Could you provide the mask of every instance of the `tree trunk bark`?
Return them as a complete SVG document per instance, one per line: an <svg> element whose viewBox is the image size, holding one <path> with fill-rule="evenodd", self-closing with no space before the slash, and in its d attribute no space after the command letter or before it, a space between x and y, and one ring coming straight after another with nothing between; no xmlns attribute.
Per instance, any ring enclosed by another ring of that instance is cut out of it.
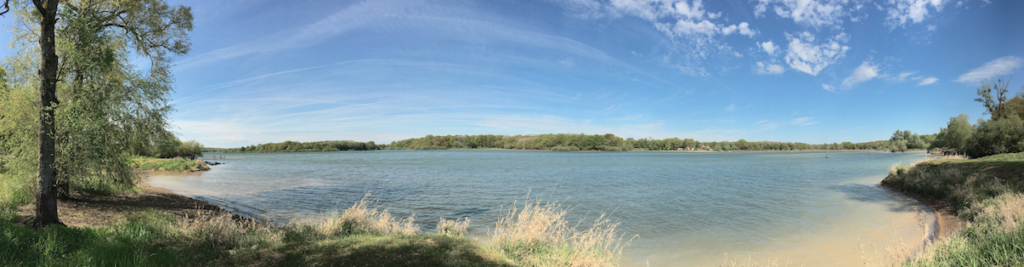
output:
<svg viewBox="0 0 1024 267"><path fill-rule="evenodd" d="M63 225L58 218L57 203L57 191L55 161L55 128L56 90L58 58L55 52L55 29L58 0L32 0L41 15L39 43L42 61L39 72L39 85L41 108L39 115L39 152L38 185L36 194L35 207L36 218L32 224L36 227L43 227L54 224Z"/></svg>

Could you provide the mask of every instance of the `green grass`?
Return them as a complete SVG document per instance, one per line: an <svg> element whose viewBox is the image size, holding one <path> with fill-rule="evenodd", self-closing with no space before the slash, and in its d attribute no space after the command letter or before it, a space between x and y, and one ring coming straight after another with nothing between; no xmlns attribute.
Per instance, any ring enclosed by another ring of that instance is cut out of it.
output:
<svg viewBox="0 0 1024 267"><path fill-rule="evenodd" d="M134 217L123 223L112 227L102 228L74 228L53 226L38 230L6 222L0 222L0 264L7 266L172 266L182 264L185 257L180 257L182 251L192 254L204 254L206 250L182 250L164 246L157 246L155 241L170 235L164 223L167 216L148 216L151 218L141 217Z"/></svg>
<svg viewBox="0 0 1024 267"><path fill-rule="evenodd" d="M1024 152L994 155L977 159L964 159L948 158L924 161L907 166L896 165L891 168L890 173L881 183L886 186L898 190L945 201L956 207L960 218L970 221L970 225L960 232L945 238L928 248L914 261L906 263L915 266L1024 266L1024 193Z"/></svg>
<svg viewBox="0 0 1024 267"><path fill-rule="evenodd" d="M35 180L30 177L26 176L13 175L0 172L0 220L7 221L14 219L17 214L17 208L22 205L31 202L34 198L34 188L32 184Z"/></svg>
<svg viewBox="0 0 1024 267"><path fill-rule="evenodd" d="M133 157L131 159L133 167L139 170L150 171L163 171L186 172L207 170L209 167L205 163L200 160L190 160L182 158L169 158L165 159L161 158L139 157Z"/></svg>
<svg viewBox="0 0 1024 267"><path fill-rule="evenodd" d="M99 228L73 228L54 226L38 230L0 220L0 266L358 266L614 266L623 245L616 238L614 227L601 217L590 230L577 231L561 218L566 212L556 205L529 204L520 209L512 209L495 230L504 234L492 238L501 242L482 242L464 235L469 224L467 220L440 221L437 233L420 233L411 218L396 220L387 212L369 206L365 198L348 209L311 223L294 223L277 228L236 221L228 214L205 213L191 218L177 218L166 212L152 210L131 216L111 226Z"/></svg>

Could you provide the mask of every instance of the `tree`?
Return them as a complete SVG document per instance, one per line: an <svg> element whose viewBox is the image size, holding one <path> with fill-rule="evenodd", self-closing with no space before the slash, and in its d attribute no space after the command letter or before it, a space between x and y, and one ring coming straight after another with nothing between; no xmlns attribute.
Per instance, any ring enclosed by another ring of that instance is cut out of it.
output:
<svg viewBox="0 0 1024 267"><path fill-rule="evenodd" d="M976 130L971 138L971 144L966 150L966 154L973 158L982 157L995 154L1024 152L1024 120L1015 115L1011 115L997 120L995 119L979 123Z"/></svg>
<svg viewBox="0 0 1024 267"><path fill-rule="evenodd" d="M979 97L974 99L977 102L981 102L986 109L986 114L990 114L992 120L1003 118L1007 116L1006 108L1003 104L1007 101L1007 97L1009 80L1004 81L1003 77L995 81L982 82L981 86L976 90ZM995 94L993 96L993 90Z"/></svg>
<svg viewBox="0 0 1024 267"><path fill-rule="evenodd" d="M18 118L21 122L34 121L38 124L34 138L23 134L13 140L4 140L4 147L18 147L15 157L19 161L35 161L37 181L36 194L36 216L33 226L40 227L61 223L57 215L56 198L61 192L66 193L68 189L58 190L62 182L65 187L72 177L93 175L130 180L134 177L121 158L133 142L151 141L157 138L142 131L146 128L167 134L163 117L170 109L166 99L170 89L169 55L183 55L189 48L187 33L191 29L192 16L189 8L181 6L171 8L161 0L126 1L122 0L32 0L31 4L15 2L15 11L24 26L38 23L38 28L16 28L12 38L22 49L8 60L20 89L38 87L39 104L30 104L38 110L37 118ZM145 75L127 63L132 55L151 59L151 69ZM35 80L30 79L32 66L38 66ZM33 153L23 148L34 143L38 149ZM38 39L36 46L27 41L32 38ZM4 0L4 7L9 7L10 0ZM23 128L14 131L28 131Z"/></svg>
<svg viewBox="0 0 1024 267"><path fill-rule="evenodd" d="M944 149L944 154L961 154L965 153L970 139L974 133L974 129L969 122L969 117L965 114L961 114L956 117L951 117L946 128L941 128L939 133L936 136L932 146L935 147Z"/></svg>

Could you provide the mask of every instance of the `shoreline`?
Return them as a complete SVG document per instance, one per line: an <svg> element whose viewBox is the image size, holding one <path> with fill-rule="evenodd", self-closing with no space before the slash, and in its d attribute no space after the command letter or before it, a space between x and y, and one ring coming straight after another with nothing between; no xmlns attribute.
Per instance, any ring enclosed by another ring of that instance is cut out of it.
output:
<svg viewBox="0 0 1024 267"><path fill-rule="evenodd" d="M233 154L266 154L289 153L319 153L342 152L358 152L381 151L442 151L446 150L465 151L513 151L530 152L532 151L541 152L597 153L604 152L612 153L629 152L649 152L672 153L773 153L777 152L782 153L823 152L873 152L896 153L885 150L857 149L831 150L752 150L715 151L657 150L644 150L612 151L591 150L581 151L561 151L537 149L512 149L496 148L476 149L452 148L450 149L425 149L421 150L411 149L391 149L369 150L347 151L299 151L261 152L244 152L240 153L234 152L208 152L210 153ZM910 150L897 153L927 152L927 150Z"/></svg>
<svg viewBox="0 0 1024 267"><path fill-rule="evenodd" d="M907 196L925 205L930 210L931 217L935 219L929 225L926 218L925 221L927 228L922 241L914 246L910 253L905 260L912 261L927 249L929 245L933 244L951 235L960 231L967 226L968 222L959 219L955 208L948 203L942 200L925 197L919 194L900 190L881 184L882 187Z"/></svg>
<svg viewBox="0 0 1024 267"><path fill-rule="evenodd" d="M882 184L883 187L910 197L924 204L932 210L932 212L936 218L937 229L936 230L936 235L932 243L959 231L967 226L967 222L958 218L957 210L950 204L942 200L925 197L919 194L899 190Z"/></svg>

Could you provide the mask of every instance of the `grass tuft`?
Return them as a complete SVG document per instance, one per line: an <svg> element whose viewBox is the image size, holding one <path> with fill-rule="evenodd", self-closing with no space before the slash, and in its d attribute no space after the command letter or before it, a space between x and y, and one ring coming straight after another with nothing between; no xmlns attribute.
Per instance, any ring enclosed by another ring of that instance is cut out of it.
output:
<svg viewBox="0 0 1024 267"><path fill-rule="evenodd" d="M497 223L491 238L492 245L518 264L529 266L615 266L623 250L629 242L622 242L622 236L616 234L617 223L612 223L603 215L598 217L590 228L581 231L574 226L570 227L565 219L566 211L557 203L543 203L527 199L521 207L513 206Z"/></svg>
<svg viewBox="0 0 1024 267"><path fill-rule="evenodd" d="M358 234L381 235L413 235L421 229L414 224L414 214L405 219L397 220L391 216L388 210L379 211L376 207L370 208L369 193L367 195L339 214L335 211L329 216L314 227L317 233L323 236L353 235Z"/></svg>
<svg viewBox="0 0 1024 267"><path fill-rule="evenodd" d="M464 236L468 232L468 228L470 223L470 218L465 217L454 220L447 220L442 217L437 225L436 230L437 234L449 236Z"/></svg>

